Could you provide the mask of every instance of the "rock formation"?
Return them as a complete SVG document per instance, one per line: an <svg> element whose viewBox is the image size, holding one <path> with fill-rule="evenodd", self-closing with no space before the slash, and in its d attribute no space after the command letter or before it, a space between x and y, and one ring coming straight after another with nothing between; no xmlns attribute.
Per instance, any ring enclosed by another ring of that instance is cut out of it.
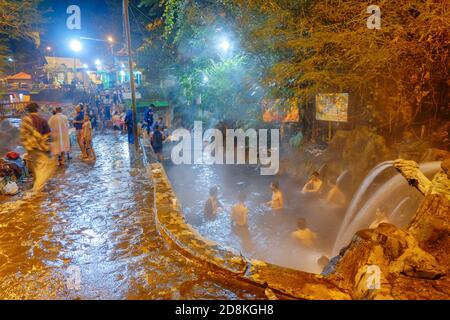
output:
<svg viewBox="0 0 450 320"><path fill-rule="evenodd" d="M387 223L380 224L376 229L361 230L356 234L348 247L341 252L339 261L328 278L344 290L348 290L354 299L450 299L450 293L450 213L450 159L446 159L441 165L442 169L431 181L420 172L419 167L414 161L398 160L394 163L395 168L403 175L410 185L418 189L424 196L424 200L409 225L404 230Z"/></svg>

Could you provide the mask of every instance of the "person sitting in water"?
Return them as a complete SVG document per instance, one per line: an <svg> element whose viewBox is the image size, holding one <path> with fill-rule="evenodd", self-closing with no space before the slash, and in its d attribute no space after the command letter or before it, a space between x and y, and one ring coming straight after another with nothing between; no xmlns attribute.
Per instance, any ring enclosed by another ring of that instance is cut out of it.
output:
<svg viewBox="0 0 450 320"><path fill-rule="evenodd" d="M277 210L284 208L284 204L283 195L280 189L279 184L279 183L275 181L271 183L272 195L272 200L266 204L272 207L272 209Z"/></svg>
<svg viewBox="0 0 450 320"><path fill-rule="evenodd" d="M386 214L386 210L382 207L379 208L377 208L375 215L375 219L371 224L369 227L369 229L374 229L378 227L381 223L390 223Z"/></svg>
<svg viewBox="0 0 450 320"><path fill-rule="evenodd" d="M321 256L317 261L317 265L318 264L321 270L321 271L325 270L325 269L329 263L330 261L330 259L326 256L325 255Z"/></svg>
<svg viewBox="0 0 450 320"><path fill-rule="evenodd" d="M238 204L234 205L232 208L231 212L231 216L233 224L240 227L247 228L248 226L248 211L249 211L245 204L245 200L246 198L245 194L241 192L238 197Z"/></svg>
<svg viewBox="0 0 450 320"><path fill-rule="evenodd" d="M346 202L346 197L339 187L337 182L332 182L336 180L333 179L332 180L328 180L328 184L331 188L328 192L325 201L326 204L332 205L341 208L345 206Z"/></svg>
<svg viewBox="0 0 450 320"><path fill-rule="evenodd" d="M246 198L245 193L241 192L238 197L238 203L232 207L231 213L232 223L232 229L235 234L241 239L242 244L242 248L247 251L250 251L253 247L248 227L248 209L245 204L245 200Z"/></svg>
<svg viewBox="0 0 450 320"><path fill-rule="evenodd" d="M304 246L309 248L313 246L316 239L317 239L317 235L307 227L306 220L302 218L298 220L298 230L294 231L291 235L293 239L297 240L299 242Z"/></svg>
<svg viewBox="0 0 450 320"><path fill-rule="evenodd" d="M304 186L302 190L303 195L304 194L318 194L321 192L322 186L322 181L318 172L313 172L308 181Z"/></svg>
<svg viewBox="0 0 450 320"><path fill-rule="evenodd" d="M214 218L220 208L224 208L220 202L217 197L218 195L218 188L216 187L211 187L210 189L209 196L205 204L204 209L205 215L211 218Z"/></svg>

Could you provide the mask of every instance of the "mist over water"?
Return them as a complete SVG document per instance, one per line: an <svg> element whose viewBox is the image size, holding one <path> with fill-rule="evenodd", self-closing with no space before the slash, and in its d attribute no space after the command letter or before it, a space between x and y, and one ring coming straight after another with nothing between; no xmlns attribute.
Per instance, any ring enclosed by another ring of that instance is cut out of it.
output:
<svg viewBox="0 0 450 320"><path fill-rule="evenodd" d="M243 254L248 259L254 258L290 268L316 273L320 273L321 269L316 261L323 255L329 255L333 243L336 236L336 226L341 219L342 211L326 206L321 200L305 199L300 193L303 184L286 177L261 176L257 166L245 165L174 165L167 160L165 168L180 202L188 223L198 230L200 234L209 239ZM237 203L237 197L242 190L247 196L246 205L249 210L248 224L249 228L249 238L242 238L233 231L231 216L231 207ZM297 230L297 222L299 218L305 218L309 228L319 236L315 248L305 248L291 237L291 233ZM208 219L204 213L204 205L208 197L209 189L213 186L217 186L219 190L219 199L225 208L218 212L216 219ZM284 197L286 209L275 212L264 204L271 199L270 183L275 180L279 181Z"/></svg>
<svg viewBox="0 0 450 320"><path fill-rule="evenodd" d="M233 249L249 259L255 258L286 267L319 274L322 270L316 261L323 255L330 257L336 255L340 248L348 244L356 231L367 227L374 221L377 208L383 206L386 210L390 222L400 227L408 223L419 205L423 197L398 174L392 166L392 161L383 163L374 168L362 183L347 208L336 208L324 203L324 194L319 198L307 198L300 193L305 181L297 181L287 176L260 176L258 166L246 165L173 165L170 160L165 163L166 170L180 202L187 221L203 236L223 246ZM232 226L231 209L237 202L237 197L242 190L247 196L246 205L249 210L248 224L249 228L249 237L243 237L236 234ZM291 233L297 230L297 222L300 217L306 219L308 228L317 234L318 239L313 247L309 248L303 246L291 237ZM219 199L224 207L213 220L204 215L204 206L209 194L209 189L214 186L219 188ZM264 204L271 199L270 183L275 180L279 181L285 200L285 209L275 212ZM429 178L439 170L439 162L433 162L420 167ZM346 173L342 173L338 180L344 180ZM380 174L386 170L387 175L380 179Z"/></svg>

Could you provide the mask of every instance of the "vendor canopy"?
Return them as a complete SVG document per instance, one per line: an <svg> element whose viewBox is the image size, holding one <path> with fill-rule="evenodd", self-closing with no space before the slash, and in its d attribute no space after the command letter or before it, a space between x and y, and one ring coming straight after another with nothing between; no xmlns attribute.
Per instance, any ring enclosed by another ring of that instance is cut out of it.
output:
<svg viewBox="0 0 450 320"><path fill-rule="evenodd" d="M32 78L32 76L31 75L24 72L20 72L16 74L15 75L9 76L5 79L7 80L31 80Z"/></svg>

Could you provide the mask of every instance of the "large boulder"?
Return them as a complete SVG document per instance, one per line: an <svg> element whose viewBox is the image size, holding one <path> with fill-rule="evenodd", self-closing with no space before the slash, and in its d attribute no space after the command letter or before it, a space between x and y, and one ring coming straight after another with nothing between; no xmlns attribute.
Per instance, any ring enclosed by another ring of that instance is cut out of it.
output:
<svg viewBox="0 0 450 320"><path fill-rule="evenodd" d="M383 222L375 229L360 230L354 237L352 241L339 260L329 278L343 289L350 290L353 299L448 299L450 295L450 281L448 276L450 272L450 182L449 176L450 168L450 159L442 162L442 169L431 182L421 173L414 161L396 160L395 166L413 187L418 189L425 197L423 202L409 225L404 229Z"/></svg>

